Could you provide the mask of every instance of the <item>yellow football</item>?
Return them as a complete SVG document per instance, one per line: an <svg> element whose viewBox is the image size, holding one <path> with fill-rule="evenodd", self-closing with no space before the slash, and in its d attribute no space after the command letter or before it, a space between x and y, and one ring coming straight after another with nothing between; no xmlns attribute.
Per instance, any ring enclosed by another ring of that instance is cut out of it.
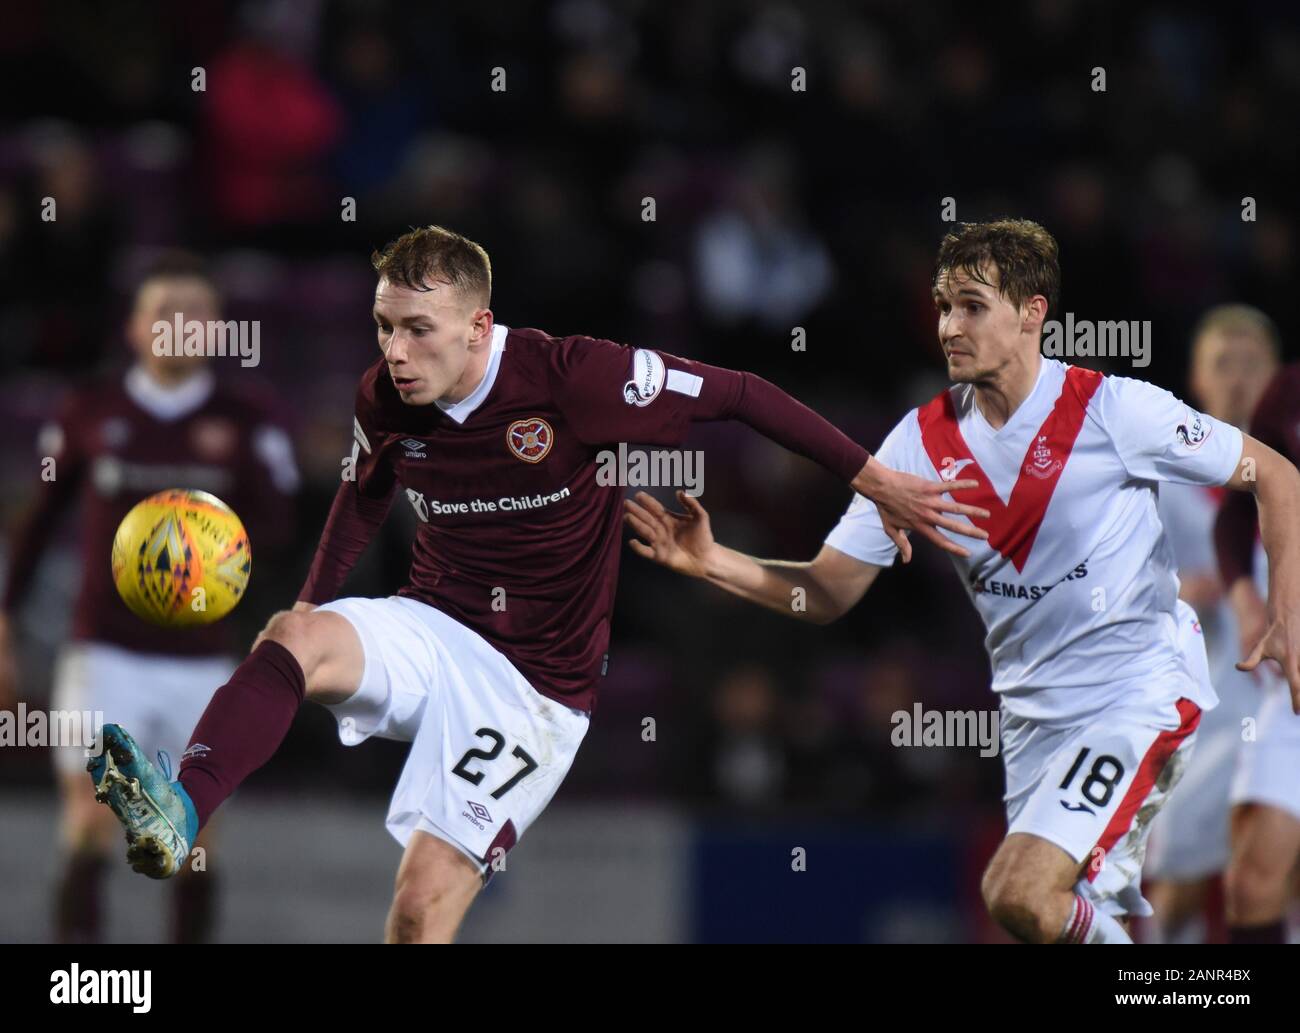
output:
<svg viewBox="0 0 1300 1033"><path fill-rule="evenodd" d="M134 506L119 525L112 545L111 570L118 592L131 611L148 622L165 627L186 627L213 623L231 612L243 596L251 574L251 550L246 531L236 513L217 497L206 492L171 489L151 496Z"/></svg>

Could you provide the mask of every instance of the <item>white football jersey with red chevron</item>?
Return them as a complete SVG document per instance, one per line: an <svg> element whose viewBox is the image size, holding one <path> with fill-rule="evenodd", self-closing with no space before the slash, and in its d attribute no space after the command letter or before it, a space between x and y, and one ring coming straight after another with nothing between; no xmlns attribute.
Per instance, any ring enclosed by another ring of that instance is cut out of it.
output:
<svg viewBox="0 0 1300 1033"><path fill-rule="evenodd" d="M970 559L951 558L985 625L994 684L1010 714L1036 721L1076 721L1136 692L1144 699L1185 696L1207 710L1218 701L1192 675L1178 645L1176 564L1156 509L1158 481L1218 486L1230 479L1243 449L1241 431L1192 409L1169 392L1140 380L1109 376L1044 358L1033 390L1004 426L995 430L979 411L972 385L955 385L904 417L876 454L885 465L931 479L980 481L979 489L962 492L958 500L990 510L987 542L947 535L970 550ZM870 501L858 495L825 541L835 549L869 564L889 566L897 553Z"/></svg>

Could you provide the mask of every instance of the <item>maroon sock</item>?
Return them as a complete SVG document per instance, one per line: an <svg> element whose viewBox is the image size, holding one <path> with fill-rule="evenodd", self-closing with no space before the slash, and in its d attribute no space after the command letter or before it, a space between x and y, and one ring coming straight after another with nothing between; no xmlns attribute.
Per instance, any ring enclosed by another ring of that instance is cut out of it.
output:
<svg viewBox="0 0 1300 1033"><path fill-rule="evenodd" d="M206 943L210 939L215 912L215 883L211 871L195 871L188 868L181 872L175 883L173 894L172 932L174 944Z"/></svg>
<svg viewBox="0 0 1300 1033"><path fill-rule="evenodd" d="M193 802L201 828L218 806L250 775L269 760L283 740L305 696L305 677L298 661L282 644L266 639L238 667L227 684L218 689L197 724L181 764L178 778Z"/></svg>
<svg viewBox="0 0 1300 1033"><path fill-rule="evenodd" d="M1232 944L1282 944L1287 943L1287 930L1285 920L1280 919L1276 922L1249 926L1234 925L1228 927L1228 942Z"/></svg>
<svg viewBox="0 0 1300 1033"><path fill-rule="evenodd" d="M97 854L79 850L66 859L56 898L56 924L55 933L57 942L65 944L84 943L99 943L101 936L102 909L100 892L107 861Z"/></svg>

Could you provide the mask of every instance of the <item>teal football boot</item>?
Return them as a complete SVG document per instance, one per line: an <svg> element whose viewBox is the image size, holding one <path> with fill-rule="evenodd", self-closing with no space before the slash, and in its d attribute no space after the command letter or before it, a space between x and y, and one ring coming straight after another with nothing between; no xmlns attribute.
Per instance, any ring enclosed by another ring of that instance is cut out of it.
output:
<svg viewBox="0 0 1300 1033"><path fill-rule="evenodd" d="M143 753L129 734L117 724L104 724L99 754L86 764L94 784L96 800L108 805L124 826L128 845L127 859L135 871L157 880L174 876L185 864L198 830L198 818L192 802L180 782L171 782Z"/></svg>

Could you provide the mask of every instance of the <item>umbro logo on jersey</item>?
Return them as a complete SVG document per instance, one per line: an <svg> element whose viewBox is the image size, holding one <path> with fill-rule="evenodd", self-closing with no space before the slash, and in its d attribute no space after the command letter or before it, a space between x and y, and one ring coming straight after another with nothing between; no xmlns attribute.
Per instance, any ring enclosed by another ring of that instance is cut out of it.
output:
<svg viewBox="0 0 1300 1033"><path fill-rule="evenodd" d="M428 457L426 451L427 445L425 442L412 438L400 440L399 444L405 448L405 457L423 459Z"/></svg>
<svg viewBox="0 0 1300 1033"><path fill-rule="evenodd" d="M211 751L209 746L199 743L195 743L187 747L181 756L182 761L194 757L199 757Z"/></svg>
<svg viewBox="0 0 1300 1033"><path fill-rule="evenodd" d="M958 475L963 468L974 463L973 459L963 459L957 460L952 457L945 457L942 468L939 472L940 479L946 482L952 482L956 480Z"/></svg>
<svg viewBox="0 0 1300 1033"><path fill-rule="evenodd" d="M1082 803L1073 804L1069 803L1065 800L1059 800L1061 806L1068 811L1077 812L1086 812L1095 815L1095 810Z"/></svg>

